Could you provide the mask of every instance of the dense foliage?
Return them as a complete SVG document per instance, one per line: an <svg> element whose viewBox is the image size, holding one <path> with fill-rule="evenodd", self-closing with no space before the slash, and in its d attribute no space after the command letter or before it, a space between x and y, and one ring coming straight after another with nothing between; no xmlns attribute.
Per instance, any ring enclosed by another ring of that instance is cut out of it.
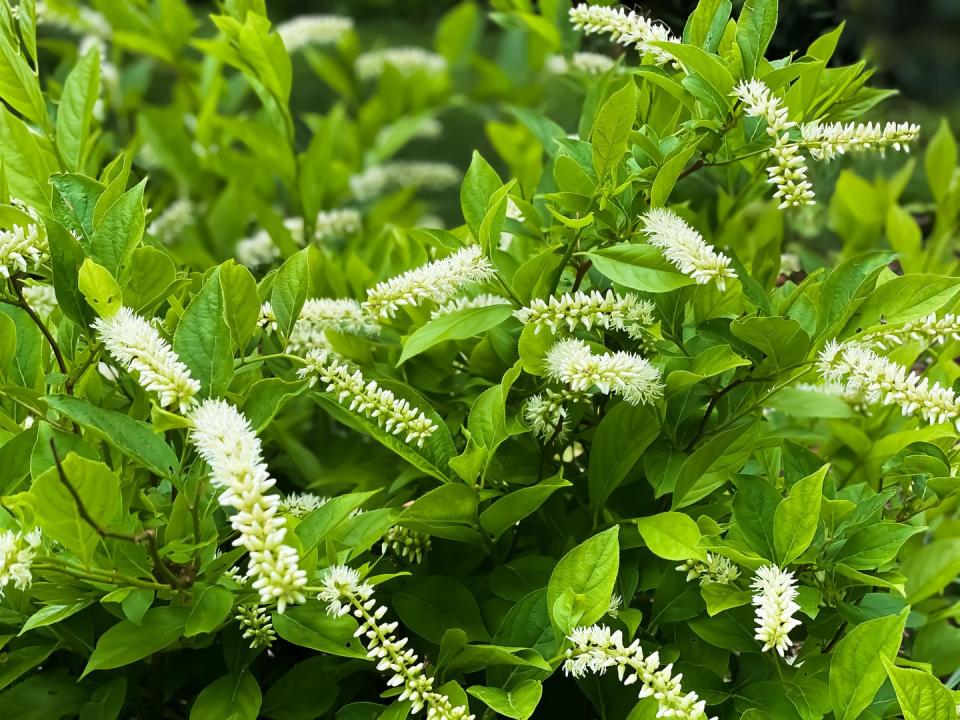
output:
<svg viewBox="0 0 960 720"><path fill-rule="evenodd" d="M778 18L776 0L701 0L682 29L621 9L553 0L458 4L433 27L433 49L366 40L347 16L303 16L272 26L263 0L224 0L214 14L198 18L183 0L1 2L0 30L0 711L9 718L369 719L534 717L955 720L960 678L958 460L960 351L957 148L946 124L931 129L877 115L890 91L870 87L868 66L831 63L842 27L787 57L766 58ZM905 152L926 142L920 168Z"/></svg>

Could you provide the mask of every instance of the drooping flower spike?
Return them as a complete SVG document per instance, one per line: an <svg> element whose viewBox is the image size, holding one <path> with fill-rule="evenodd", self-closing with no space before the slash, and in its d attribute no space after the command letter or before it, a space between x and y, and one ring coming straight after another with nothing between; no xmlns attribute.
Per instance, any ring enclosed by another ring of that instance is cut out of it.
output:
<svg viewBox="0 0 960 720"><path fill-rule="evenodd" d="M594 327L623 331L635 338L642 336L643 330L655 322L653 302L641 299L633 293L618 294L609 289L605 294L595 290L589 293L579 292L565 294L559 297L551 297L546 301L538 298L531 301L530 305L513 313L522 323L533 325L535 334L545 326L555 333L559 330L573 331L581 325L588 331Z"/></svg>
<svg viewBox="0 0 960 720"><path fill-rule="evenodd" d="M631 10L629 11L622 7L606 7L580 3L569 10L569 18L574 28L589 34L603 34L610 35L612 40L624 46L635 46L642 56L649 57L658 65L674 62L674 57L667 51L651 44L656 42L679 43L680 39L673 35L665 25L649 19Z"/></svg>
<svg viewBox="0 0 960 720"><path fill-rule="evenodd" d="M593 354L586 343L578 339L559 340L548 352L545 361L548 377L564 384L574 391L585 392L595 388L605 394L618 394L627 402L634 405L651 402L662 395L663 387L659 371L641 356L624 351L597 355Z"/></svg>
<svg viewBox="0 0 960 720"><path fill-rule="evenodd" d="M679 269L682 273L691 277L699 284L715 283L722 292L726 289L726 281L737 277L735 270L730 267L730 259L705 242L702 236L675 212L665 208L657 208L647 211L642 218L643 228L650 243L662 251L665 258Z"/></svg>

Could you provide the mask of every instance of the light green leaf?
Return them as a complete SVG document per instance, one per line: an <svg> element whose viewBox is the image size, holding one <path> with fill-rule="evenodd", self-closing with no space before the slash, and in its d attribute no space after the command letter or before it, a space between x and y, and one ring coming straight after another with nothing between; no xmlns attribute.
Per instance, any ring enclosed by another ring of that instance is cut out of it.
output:
<svg viewBox="0 0 960 720"><path fill-rule="evenodd" d="M193 600L190 612L185 622L184 636L189 637L214 631L228 616L233 606L233 594L225 588L217 585L206 585L198 582L192 589Z"/></svg>
<svg viewBox="0 0 960 720"><path fill-rule="evenodd" d="M599 272L617 283L631 289L654 293L668 292L695 283L693 279L682 274L662 256L658 249L651 245L619 244L588 252L587 256Z"/></svg>
<svg viewBox="0 0 960 720"><path fill-rule="evenodd" d="M778 11L778 0L746 0L737 23L736 40L741 52L743 64L743 78L748 79L753 78L771 40L777 23Z"/></svg>
<svg viewBox="0 0 960 720"><path fill-rule="evenodd" d="M677 512L665 512L657 515L641 518L637 522L640 533L650 550L659 557L675 561L684 561L692 559L706 560L705 552L699 548L701 533L695 521L687 515Z"/></svg>
<svg viewBox="0 0 960 720"><path fill-rule="evenodd" d="M137 625L127 620L122 621L109 629L99 638L83 672L82 677L96 670L105 670L124 666L142 659L167 647L182 635L185 621L189 613L190 608L167 606L149 609L144 616L141 624Z"/></svg>
<svg viewBox="0 0 960 720"><path fill-rule="evenodd" d="M935 199L939 202L944 199L950 188L957 165L958 159L957 144L945 117L940 123L925 152L924 161L928 184Z"/></svg>
<svg viewBox="0 0 960 720"><path fill-rule="evenodd" d="M563 556L552 573L547 586L547 607L553 624L563 636L576 626L592 624L601 618L609 606L619 568L619 558L618 525L613 527L590 538L575 547Z"/></svg>
<svg viewBox="0 0 960 720"><path fill-rule="evenodd" d="M205 688L198 696L190 711L190 720L258 720L262 697L260 687L248 669L242 669L216 680Z"/></svg>
<svg viewBox="0 0 960 720"><path fill-rule="evenodd" d="M774 544L779 564L785 566L790 564L800 556L809 546L815 535L820 513L824 478L830 466L825 464L822 468L796 482L791 489L788 497L781 501L777 507L774 517Z"/></svg>
<svg viewBox="0 0 960 720"><path fill-rule="evenodd" d="M273 284L270 301L280 332L284 337L288 336L299 315L308 293L308 273L309 267L308 256L309 248L305 248L291 256L284 262L277 274Z"/></svg>
<svg viewBox="0 0 960 720"><path fill-rule="evenodd" d="M881 660L895 690L904 720L955 720L957 716L957 704L953 694L931 673L912 668L899 668L890 659L883 657Z"/></svg>
<svg viewBox="0 0 960 720"><path fill-rule="evenodd" d="M81 265L78 278L78 289L87 302L101 317L108 318L115 314L119 310L123 302L122 291L112 274L105 268L87 257Z"/></svg>
<svg viewBox="0 0 960 720"><path fill-rule="evenodd" d="M627 149L629 135L636 119L637 107L636 87L631 77L623 88L612 94L600 108L595 119L591 132L593 166L601 183L619 163Z"/></svg>
<svg viewBox="0 0 960 720"><path fill-rule="evenodd" d="M397 363L399 365L442 342L469 338L483 333L503 323L512 315L513 307L507 304L475 308L467 308L442 315L426 323L411 334L405 341L402 353Z"/></svg>
<svg viewBox="0 0 960 720"><path fill-rule="evenodd" d="M173 348L190 370L194 378L199 381L203 392L214 397L222 395L232 379L234 370L231 331L224 316L224 303L218 268L211 273L198 293L194 296L180 320L173 338Z"/></svg>
<svg viewBox="0 0 960 720"><path fill-rule="evenodd" d="M98 99L100 88L100 59L96 43L86 54L79 60L66 79L58 108L56 120L56 140L59 151L69 170L78 171L82 169L84 155L89 139L94 106Z"/></svg>
<svg viewBox="0 0 960 720"><path fill-rule="evenodd" d="M517 720L526 720L534 713L542 695L542 685L538 680L528 679L521 682L510 690L506 690L494 687L474 686L467 689L468 693L479 699L498 714Z"/></svg>
<svg viewBox="0 0 960 720"><path fill-rule="evenodd" d="M124 280L128 272L131 255L142 239L145 223L145 214L143 202L143 195L146 178L133 188L124 193L106 212L98 225L94 228L90 243L90 256L98 263L104 266L116 279Z"/></svg>

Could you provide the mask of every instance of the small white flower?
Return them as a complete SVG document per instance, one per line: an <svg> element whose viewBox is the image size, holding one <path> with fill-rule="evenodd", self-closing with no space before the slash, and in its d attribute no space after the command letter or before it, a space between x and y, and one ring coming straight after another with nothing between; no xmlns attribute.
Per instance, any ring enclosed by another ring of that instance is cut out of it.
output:
<svg viewBox="0 0 960 720"><path fill-rule="evenodd" d="M37 283L33 283L22 288L25 301L30 307L34 309L41 318L49 317L58 306L55 290L52 285Z"/></svg>
<svg viewBox="0 0 960 720"><path fill-rule="evenodd" d="M542 394L536 394L530 397L523 406L523 415L526 424L536 436L545 441L549 440L556 435L558 440L563 438L567 430L565 421L568 414L566 404L585 401L587 397L586 393L570 391L565 389L559 392L548 389Z"/></svg>
<svg viewBox="0 0 960 720"><path fill-rule="evenodd" d="M266 648L271 647L276 636L271 616L266 611L264 607L256 605L246 605L239 607L235 618L243 631L242 638L250 640L251 649Z"/></svg>
<svg viewBox="0 0 960 720"><path fill-rule="evenodd" d="M464 296L455 298L444 303L437 307L431 314L431 319L435 319L456 312L467 309L472 309L490 307L500 305L510 304L509 300L501 296L488 293L482 293L475 296Z"/></svg>
<svg viewBox="0 0 960 720"><path fill-rule="evenodd" d="M537 335L543 327L548 327L554 333L564 329L571 332L581 325L588 331L594 327L623 331L634 338L641 337L644 329L655 322L654 304L631 293L619 294L609 290L604 294L594 289L591 293L578 292L565 294L559 297L551 297L546 301L536 298L528 306L513 313L522 323L534 325L534 331Z"/></svg>
<svg viewBox="0 0 960 720"><path fill-rule="evenodd" d="M11 583L19 590L26 590L32 583L31 565L41 542L40 529L36 529L26 534L9 530L0 530L0 598L2 598L4 588Z"/></svg>
<svg viewBox="0 0 960 720"><path fill-rule="evenodd" d="M828 161L843 154L876 150L882 155L889 146L898 151L910 152L909 144L917 139L920 133L920 126L916 124L889 122L884 125L877 123L815 123L801 125L802 144L814 159Z"/></svg>
<svg viewBox="0 0 960 720"><path fill-rule="evenodd" d="M548 377L568 385L574 391L585 392L595 387L604 394L618 394L631 404L649 403L661 396L663 389L660 373L644 357L628 352L620 352L597 355L592 354L588 344L578 339L568 339L557 342L549 351L545 359Z"/></svg>
<svg viewBox="0 0 960 720"><path fill-rule="evenodd" d="M424 413L405 399L397 398L393 392L379 387L376 381L366 380L359 369L353 370L345 363L341 362L333 353L323 349L314 349L307 354L305 366L298 371L299 376L308 380L311 387L318 382L324 384L326 392L331 393L339 404L375 422L387 432L402 438L407 443L415 442L419 448L437 429L437 425Z"/></svg>
<svg viewBox="0 0 960 720"><path fill-rule="evenodd" d="M791 644L788 633L802 623L792 616L801 608L795 601L797 594L796 581L793 574L771 564L758 569L750 587L755 591L752 600L754 605L757 625L755 638L763 643L763 652L774 648L782 657Z"/></svg>
<svg viewBox="0 0 960 720"><path fill-rule="evenodd" d="M308 492L301 493L292 493L283 497L279 504L279 511L297 518L302 518L327 503L329 498L321 496Z"/></svg>
<svg viewBox="0 0 960 720"><path fill-rule="evenodd" d="M149 225L148 232L165 244L173 244L178 241L179 237L192 223L195 211L195 207L189 199L182 198L176 200L164 209Z"/></svg>
<svg viewBox="0 0 960 720"><path fill-rule="evenodd" d="M382 621L388 609L376 603L371 585L361 582L359 573L344 565L329 567L322 578L322 587L317 599L327 604L328 613L334 616L353 615L360 623L355 635L366 643L368 657L377 663L377 670L388 674L387 687L403 687L398 700L409 700L414 714L426 708L428 720L475 720L467 706L454 706L447 696L434 690L435 679L426 672L425 664L408 645L408 638L395 635L398 623Z"/></svg>
<svg viewBox="0 0 960 720"><path fill-rule="evenodd" d="M93 324L98 336L111 356L128 371L137 373L140 384L145 390L158 393L160 407L175 409L182 413L187 413L196 401L195 397L200 390L200 382L192 378L188 368L180 360L167 341L162 338L153 324L126 307L121 307L113 316L97 318Z"/></svg>
<svg viewBox="0 0 960 720"><path fill-rule="evenodd" d="M447 163L424 161L394 161L372 167L350 178L349 182L352 194L357 200L364 201L371 200L384 194L408 187L413 187L431 191L441 190L456 186L462 180L462 172L456 167Z"/></svg>
<svg viewBox="0 0 960 720"><path fill-rule="evenodd" d="M960 403L953 389L935 383L880 355L870 348L855 342L838 343L831 340L824 348L819 357L818 368L825 382L842 382L848 392L861 395L866 402L898 406L904 416L917 415L929 424L952 423L960 430Z"/></svg>
<svg viewBox="0 0 960 720"><path fill-rule="evenodd" d="M648 235L649 242L663 252L665 258L679 269L682 273L691 277L699 284L714 282L721 291L726 290L726 279L736 279L737 274L730 266L730 259L705 242L700 234L673 211L665 208L657 208L648 211L642 218L644 232Z"/></svg>
<svg viewBox="0 0 960 720"><path fill-rule="evenodd" d="M277 25L276 32L282 39L285 47L290 54L310 45L330 45L335 43L345 34L353 29L354 24L352 18L344 16L330 15L300 15Z"/></svg>
<svg viewBox="0 0 960 720"><path fill-rule="evenodd" d="M609 34L612 40L624 46L635 46L642 56L649 57L658 65L674 62L673 56L666 51L651 44L655 42L680 43L680 39L670 33L668 28L662 24L651 20L633 11L620 7L591 6L586 3L581 3L569 10L569 18L574 28L589 34Z"/></svg>
<svg viewBox="0 0 960 720"><path fill-rule="evenodd" d="M327 348L329 344L324 331L330 330L344 334L367 337L375 335L381 329L376 321L367 314L359 302L349 299L312 298L305 301L288 341L287 352L299 355L304 355L311 350Z"/></svg>
<svg viewBox="0 0 960 720"><path fill-rule="evenodd" d="M394 47L362 54L356 59L355 66L358 77L363 80L371 80L380 76L387 65L393 66L403 75L408 76L420 72L429 75L437 75L446 71L447 61L441 56L418 47Z"/></svg>
<svg viewBox="0 0 960 720"><path fill-rule="evenodd" d="M600 75L610 70L617 65L614 59L602 54L590 52L575 52L569 60L563 55L552 55L547 58L546 67L551 74L560 75L566 74L573 70L586 75Z"/></svg>
<svg viewBox="0 0 960 720"><path fill-rule="evenodd" d="M279 327L275 314L272 308L272 304L268 301L261 304L260 313L256 324L269 336L278 331Z"/></svg>
<svg viewBox="0 0 960 720"><path fill-rule="evenodd" d="M188 416L193 426L189 439L210 467L210 479L213 485L222 490L219 501L222 506L234 508L236 512L230 518L231 526L238 535L233 544L244 548L249 552L247 576L254 579L253 586L259 593L262 604L276 603L278 612L283 613L287 605L305 602L303 588L307 583L306 573L299 568L299 557L296 549L283 543L286 532L285 519L279 512L280 495L268 492L275 484L263 460L260 441L246 417L232 405L220 399L207 399Z"/></svg>
<svg viewBox="0 0 960 720"><path fill-rule="evenodd" d="M624 645L622 631L613 631L607 626L576 627L567 638L572 646L567 651L563 667L565 674L580 678L590 674L604 674L609 668L615 668L619 680L625 685L640 684L639 698L654 697L659 707L656 717L673 718L680 720L706 720L706 703L694 692L684 693L681 684L682 674L673 674L672 664L661 667L658 653L644 654L637 640L628 645Z"/></svg>
<svg viewBox="0 0 960 720"><path fill-rule="evenodd" d="M732 94L744 104L744 111L748 116L765 119L767 126L767 134L775 140L769 154L777 163L767 168L769 182L777 187L774 197L780 200L780 209L814 204L814 195L811 184L807 178L807 168L798 144L790 140L790 130L797 124L788 120L789 112L782 100L773 94L765 84L758 80L740 81Z"/></svg>
<svg viewBox="0 0 960 720"><path fill-rule="evenodd" d="M361 231L362 227L362 217L359 211L351 208L343 208L323 211L317 214L315 223L314 240L320 242L351 236Z"/></svg>
<svg viewBox="0 0 960 720"><path fill-rule="evenodd" d="M856 341L867 346L875 346L881 349L892 349L901 345L906 341L920 342L926 345L940 345L952 340L960 340L960 317L952 313L948 313L939 319L934 312L919 320L898 324L886 325L881 329L865 333L857 337Z"/></svg>
<svg viewBox="0 0 960 720"><path fill-rule="evenodd" d="M711 582L727 585L735 581L739 576L739 571L733 563L725 557L708 552L706 556L706 561L688 560L675 568L679 571L685 572L687 581L699 578L700 583Z"/></svg>
<svg viewBox="0 0 960 720"><path fill-rule="evenodd" d="M374 317L393 318L402 305L415 306L426 300L441 304L469 285L487 280L493 275L493 266L482 254L479 246L468 246L447 257L426 264L379 283L367 292L367 300L362 307Z"/></svg>
<svg viewBox="0 0 960 720"><path fill-rule="evenodd" d="M7 279L16 274L37 268L49 259L49 252L46 234L42 232L37 224L31 223L26 225L15 225L11 228L0 231L0 276Z"/></svg>
<svg viewBox="0 0 960 720"><path fill-rule="evenodd" d="M266 230L258 230L255 234L239 240L233 253L240 264L252 269L271 264L280 257L280 251Z"/></svg>

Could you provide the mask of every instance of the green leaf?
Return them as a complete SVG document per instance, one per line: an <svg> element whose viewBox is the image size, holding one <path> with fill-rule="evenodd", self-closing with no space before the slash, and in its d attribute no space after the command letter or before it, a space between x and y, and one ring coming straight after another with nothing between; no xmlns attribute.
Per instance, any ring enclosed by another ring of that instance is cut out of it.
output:
<svg viewBox="0 0 960 720"><path fill-rule="evenodd" d="M429 321L412 333L405 341L402 353L397 363L399 365L442 342L469 338L483 333L503 323L512 316L513 308L509 303L476 308L467 308L446 314Z"/></svg>
<svg viewBox="0 0 960 720"><path fill-rule="evenodd" d="M228 616L233 606L233 593L221 586L198 583L192 588L193 598L193 603L185 622L184 636L189 637L214 631Z"/></svg>
<svg viewBox="0 0 960 720"><path fill-rule="evenodd" d="M652 185L650 198L650 208L663 207L667 202L672 191L681 173L686 166L689 159L696 150L696 146L689 146L682 149L665 161L658 171Z"/></svg>
<svg viewBox="0 0 960 720"><path fill-rule="evenodd" d="M205 688L198 696L190 711L190 720L258 720L262 697L260 687L248 669L241 669L216 680Z"/></svg>
<svg viewBox="0 0 960 720"><path fill-rule="evenodd" d="M224 303L218 268L209 276L199 292L192 298L177 327L173 341L173 349L190 370L194 378L200 382L202 390L205 394L215 397L222 395L226 390L233 376L234 368L231 333L224 316Z"/></svg>
<svg viewBox="0 0 960 720"><path fill-rule="evenodd" d="M939 202L943 201L950 189L953 176L957 166L958 158L957 145L946 118L942 119L925 152L924 161L927 181L935 200Z"/></svg>
<svg viewBox="0 0 960 720"><path fill-rule="evenodd" d="M80 600L69 604L56 604L46 605L29 617L20 630L18 635L22 635L33 629L53 625L72 616L93 604L91 600Z"/></svg>
<svg viewBox="0 0 960 720"><path fill-rule="evenodd" d="M480 227L486 215L492 196L503 184L499 176L478 151L474 150L470 165L464 178L461 188L460 199L463 216L474 238L480 239Z"/></svg>
<svg viewBox="0 0 960 720"><path fill-rule="evenodd" d="M607 176L620 162L627 149L629 135L635 121L637 112L637 100L635 84L631 77L622 88L610 96L600 108L595 119L591 132L593 166L598 177L603 181Z"/></svg>
<svg viewBox="0 0 960 720"><path fill-rule="evenodd" d="M308 292L309 248L305 248L289 257L282 265L275 278L272 289L270 303L280 331L284 338L288 336L298 318Z"/></svg>
<svg viewBox="0 0 960 720"><path fill-rule="evenodd" d="M656 248L650 245L620 244L599 249L586 254L598 271L612 281L631 289L654 293L668 292L695 283L693 279L678 272L674 266L668 262Z"/></svg>
<svg viewBox="0 0 960 720"><path fill-rule="evenodd" d="M42 95L38 77L31 69L26 60L20 52L19 43L11 44L11 34L0 34L0 97L15 110L34 124L43 128L48 126L46 106Z"/></svg>
<svg viewBox="0 0 960 720"><path fill-rule="evenodd" d="M700 0L696 8L688 19L683 32L683 41L702 48L709 53L715 53L718 47L732 10L732 3L728 0Z"/></svg>
<svg viewBox="0 0 960 720"><path fill-rule="evenodd" d="M737 23L736 40L740 49L743 65L743 78L748 79L755 77L758 68L773 35L777 23L778 11L778 0L746 0Z"/></svg>
<svg viewBox="0 0 960 720"><path fill-rule="evenodd" d="M88 303L101 317L108 318L115 314L123 304L122 290L112 275L106 268L87 258L81 263L78 280L78 289Z"/></svg>
<svg viewBox="0 0 960 720"><path fill-rule="evenodd" d="M261 711L263 716L275 720L312 720L323 715L333 705L337 698L338 688L331 658L321 656L309 658L295 665L272 684L265 695Z"/></svg>
<svg viewBox="0 0 960 720"><path fill-rule="evenodd" d="M601 618L608 609L619 569L619 555L618 526L597 534L570 550L559 562L550 577L547 588L547 605L552 623L561 635L566 635L576 626L592 624Z"/></svg>
<svg viewBox="0 0 960 720"><path fill-rule="evenodd" d="M142 311L163 298L176 279L176 265L167 253L150 246L143 246L135 249L132 255L129 272L123 290L123 303L136 311ZM257 294L254 290L254 300Z"/></svg>
<svg viewBox="0 0 960 720"><path fill-rule="evenodd" d="M228 260L220 265L219 270L225 308L225 318L230 328L234 347L240 349L245 347L256 327L260 312L260 306L255 279L248 269L232 260Z"/></svg>
<svg viewBox="0 0 960 720"><path fill-rule="evenodd" d="M659 436L660 430L655 411L648 405L635 406L624 402L612 408L601 420L594 434L589 457L588 491L592 506L598 509L603 507L610 495L621 483L652 442ZM624 445L623 438L630 438L630 442Z"/></svg>
<svg viewBox="0 0 960 720"><path fill-rule="evenodd" d="M120 413L100 408L83 399L64 395L54 395L44 398L48 406L62 413L71 420L95 432L97 436L123 451L128 456L161 476L168 477L174 475L179 469L179 461L175 453L153 430L150 425L133 419Z"/></svg>
<svg viewBox="0 0 960 720"><path fill-rule="evenodd" d="M94 106L98 99L100 88L100 60L96 44L79 60L66 79L58 108L56 120L56 140L59 151L69 170L78 171L82 169L84 153L87 147L90 135L90 125L93 115Z"/></svg>
<svg viewBox="0 0 960 720"><path fill-rule="evenodd" d="M457 580L449 576L423 576L412 579L400 590L394 593L392 598L393 608L405 626L418 635L438 645L447 629L456 628L462 630L470 641L487 641L490 637L482 618L479 607L473 594Z"/></svg>
<svg viewBox="0 0 960 720"><path fill-rule="evenodd" d="M788 497L781 501L777 507L774 517L774 548L780 565L787 566L799 557L809 546L815 535L820 513L824 478L830 466L825 465L819 470L796 482L790 490Z"/></svg>
<svg viewBox="0 0 960 720"><path fill-rule="evenodd" d="M321 604L313 604L304 606L290 607L282 614L274 614L273 619L274 628L279 636L290 643L340 657L357 658L366 658L366 649L352 636L358 624L349 616L335 618L329 615Z"/></svg>
<svg viewBox="0 0 960 720"><path fill-rule="evenodd" d="M701 534L696 522L687 515L677 512L667 512L656 515L637 519L639 531L649 549L658 557L675 561L684 561L692 559L706 560L706 554L699 546Z"/></svg>
<svg viewBox="0 0 960 720"><path fill-rule="evenodd" d="M902 323L918 319L942 308L960 291L960 278L925 274L912 274L894 277L881 285L868 295L853 317L850 322L862 327L867 327L878 324L883 321L890 323Z"/></svg>
<svg viewBox="0 0 960 720"><path fill-rule="evenodd" d="M132 253L139 244L143 236L145 223L145 215L143 196L146 178L124 194L106 211L101 221L94 229L90 241L90 256L98 263L103 266L115 277L122 280L126 278Z"/></svg>
<svg viewBox="0 0 960 720"><path fill-rule="evenodd" d="M903 544L911 537L926 528L889 522L867 525L850 535L838 553L836 560L854 569L865 570L880 567L894 559Z"/></svg>
<svg viewBox="0 0 960 720"><path fill-rule="evenodd" d="M142 659L167 647L182 635L185 621L189 613L189 608L167 606L147 610L140 625L125 620L113 626L100 636L83 672L82 677L96 670L106 670L124 666Z"/></svg>
<svg viewBox="0 0 960 720"><path fill-rule="evenodd" d="M499 498L480 514L480 525L496 540L508 529L535 511L555 492L560 489L572 485L559 474L535 485L514 491Z"/></svg>
<svg viewBox="0 0 960 720"><path fill-rule="evenodd" d="M837 720L853 720L872 703L874 697L886 678L883 660L893 661L900 646L908 609L897 615L890 615L865 622L852 629L837 645L834 651L830 667L829 680L831 702Z"/></svg>
<svg viewBox="0 0 960 720"><path fill-rule="evenodd" d="M542 685L538 680L528 679L519 683L509 691L499 688L479 686L472 686L466 690L469 694L479 699L498 714L516 720L526 720L534 713L542 695Z"/></svg>
<svg viewBox="0 0 960 720"><path fill-rule="evenodd" d="M900 571L907 579L906 588L907 601L913 604L939 593L960 575L960 538L950 538L937 540L913 549L903 562Z"/></svg>
<svg viewBox="0 0 960 720"><path fill-rule="evenodd" d="M61 480L56 467L52 467L35 479L30 491L41 529L51 539L59 542L89 564L93 558L94 552L101 538L95 529L79 515L73 495ZM62 461L63 470L70 484L82 501L87 512L100 527L106 529L120 517L122 504L119 478L105 464L84 458L70 452Z"/></svg>
<svg viewBox="0 0 960 720"><path fill-rule="evenodd" d="M433 489L419 498L400 514L399 523L406 527L436 536L457 540L471 541L479 537L476 530L477 518L478 495L472 487L456 483L450 483Z"/></svg>
<svg viewBox="0 0 960 720"><path fill-rule="evenodd" d="M895 690L904 720L955 720L957 713L956 701L953 694L931 673L912 668L899 668L888 658L880 658Z"/></svg>

